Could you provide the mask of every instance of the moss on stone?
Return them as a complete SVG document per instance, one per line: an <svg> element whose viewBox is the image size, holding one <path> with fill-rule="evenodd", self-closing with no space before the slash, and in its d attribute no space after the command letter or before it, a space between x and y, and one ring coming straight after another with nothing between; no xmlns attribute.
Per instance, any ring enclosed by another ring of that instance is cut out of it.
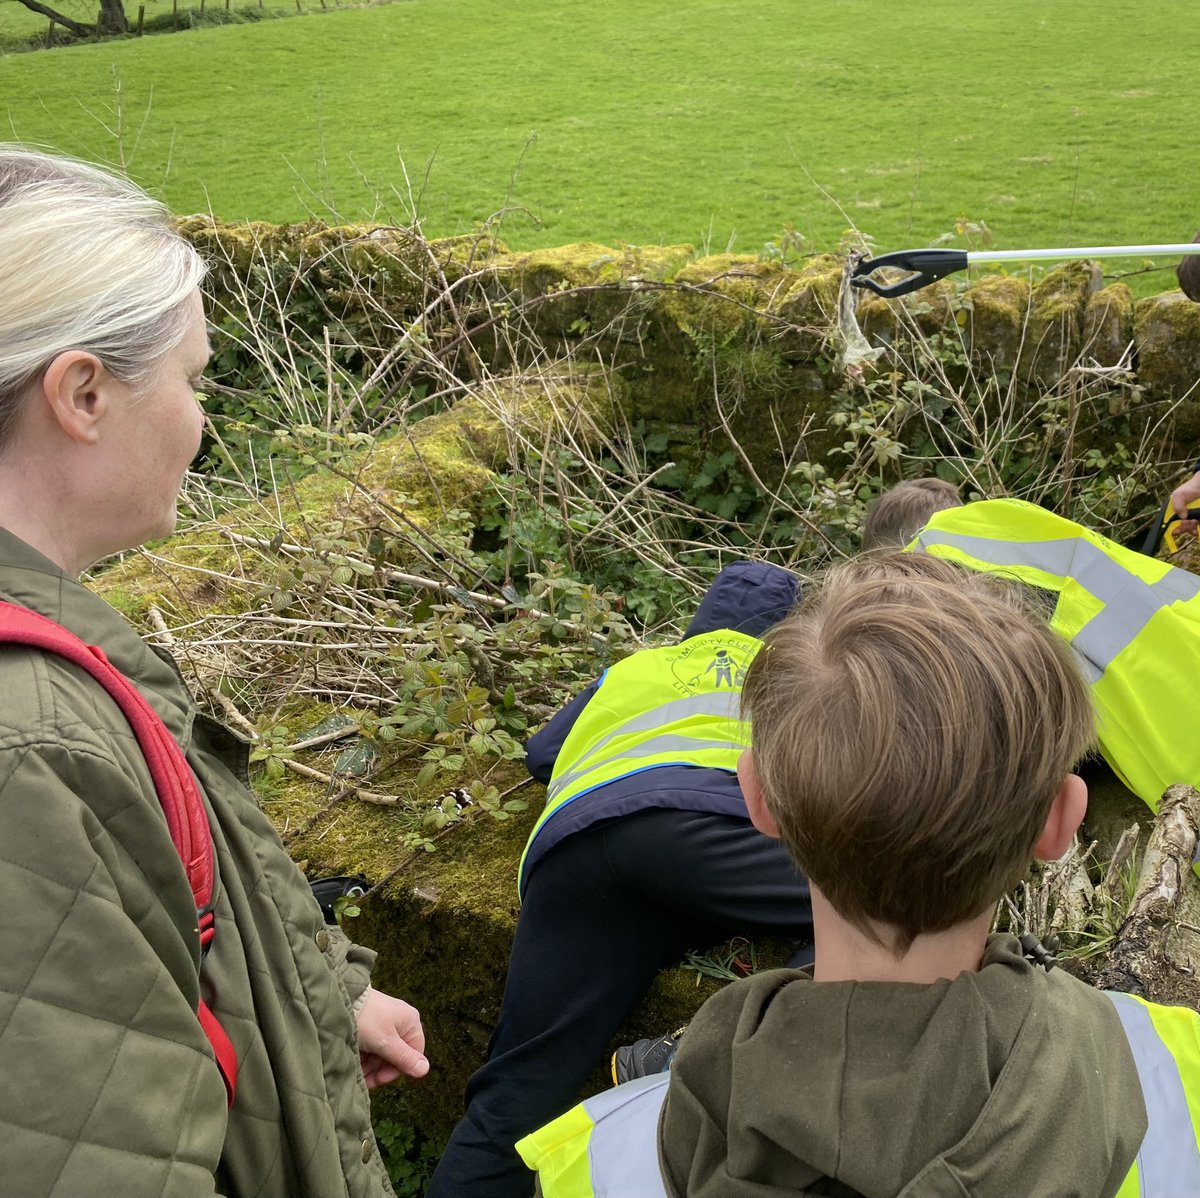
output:
<svg viewBox="0 0 1200 1198"><path fill-rule="evenodd" d="M1098 290L1088 298L1084 315L1082 341L1085 354L1104 367L1115 366L1122 361L1133 339L1133 296L1127 284L1118 282Z"/></svg>
<svg viewBox="0 0 1200 1198"><path fill-rule="evenodd" d="M264 222L233 223L198 214L180 219L177 227L210 264L206 289L218 311L252 327L261 327L277 297L307 291L321 297L311 313L302 313L303 304L294 303L289 318L319 339L322 323L332 318L351 326L375 327L382 312L398 326L416 317L427 305L429 296L494 255L507 252L505 245L489 235L463 236L425 241L407 229L364 224L330 226L318 221L273 226ZM270 297L265 309L258 301L262 295Z"/></svg>
<svg viewBox="0 0 1200 1198"><path fill-rule="evenodd" d="M277 225L261 221L229 222L208 215L200 214L181 218L177 223L178 230L201 254L213 269L231 269L243 278L248 276L252 268L277 259L296 248L301 230L309 226Z"/></svg>
<svg viewBox="0 0 1200 1198"><path fill-rule="evenodd" d="M146 552L130 554L95 574L89 581L90 586L137 624L151 606L192 617L211 609L234 615L248 609L257 586L242 576L237 550L216 524L191 532L186 542L176 540L161 546L149 546Z"/></svg>
<svg viewBox="0 0 1200 1198"><path fill-rule="evenodd" d="M757 313L766 310L788 278L789 271L781 262L761 260L748 255L720 254L699 258L677 270L673 282L681 288L665 295L662 302L662 313L694 342L701 345L726 341L737 335L758 336L770 327Z"/></svg>
<svg viewBox="0 0 1200 1198"><path fill-rule="evenodd" d="M528 835L544 801L544 788L530 783L521 793L529 809L501 823L481 815L441 836L434 853L421 853L346 925L354 938L380 952L374 984L410 999L421 1010L432 1071L419 1086L392 1087L376 1095L377 1113L410 1122L434 1139L446 1138L461 1114L466 1080L483 1062L498 1015L519 908L516 890L517 867ZM412 817L398 821L396 809L365 804L349 798L288 848L311 876L360 872L377 882L412 855L401 838ZM722 983L685 968L664 971L614 1039L613 1046L680 1027ZM322 789L289 775L269 787L262 805L280 830L299 826L325 802ZM437 780L418 790L415 783L416 767L409 764L377 788L405 795L409 811L431 808L444 785ZM502 791L526 777L518 763L471 758L455 782L477 775ZM784 964L793 946L770 941L755 945L762 967ZM585 1092L594 1092L608 1084L605 1062L601 1061Z"/></svg>
<svg viewBox="0 0 1200 1198"><path fill-rule="evenodd" d="M786 287L779 290L770 306L771 313L787 323L780 339L786 353L796 359L811 360L828 350L829 344L837 329L839 293L845 261L837 255L825 254L811 258L789 278Z"/></svg>
<svg viewBox="0 0 1200 1198"><path fill-rule="evenodd" d="M216 262L212 289L227 298L262 287L262 269L298 283L295 321L318 345L328 323L347 342L377 343L380 310L393 322L411 322L446 279L460 281L469 265L473 277L455 291L455 313L439 310L429 318L428 337L457 341L466 320L474 366L486 373L521 369L550 355L603 361L627 383L631 411L644 419L719 428L713 388L755 442L756 466L769 476L778 451L767 431L776 412L785 436L813 415L810 407L780 399L787 386L819 406L828 382L815 369L829 352L842 259L820 254L797 269L779 261L726 253L695 259L692 246L649 247L590 243L513 254L483 236L420 244L407 231L363 226L228 224L205 217L187 217L180 228ZM896 302L864 295L858 310L865 333L878 343L896 341L900 314L928 336L956 319L967 334L974 363L987 369L1019 370L1022 384L1051 388L1080 349L1105 365L1118 361L1129 331L1129 296L1120 286L1094 294L1094 267L1072 263L1044 277L1032 297L1024 279L1000 275L981 279L960 297L955 282L946 279ZM1147 403L1168 408L1200 377L1196 308L1159 297L1139 304L1133 332L1145 367L1139 380ZM1174 416L1181 457L1200 439L1200 417L1190 403ZM360 514L351 504L343 514L350 523Z"/></svg>
<svg viewBox="0 0 1200 1198"><path fill-rule="evenodd" d="M1033 289L1026 336L1027 352L1023 363L1030 378L1053 383L1073 364L1081 348L1084 317L1090 296L1100 287L1100 268L1087 260L1067 263L1052 270Z"/></svg>
<svg viewBox="0 0 1200 1198"><path fill-rule="evenodd" d="M891 344L900 338L907 338L909 329L914 327L927 337L939 332L953 322L959 309L957 284L952 279L941 279L919 290L890 300L865 290L859 302L856 315L863 333L873 343Z"/></svg>
<svg viewBox="0 0 1200 1198"><path fill-rule="evenodd" d="M436 852L421 857L363 909L363 915L347 926L352 936L380 952L375 981L380 988L404 995L421 1009L432 1069L420 1086L393 1087L377 1096L377 1111L410 1122L435 1139L446 1138L463 1111L463 1095L468 1076L483 1063L499 1011L519 906L516 891L517 867L527 836L544 797L540 786L523 791L531 806L527 812L501 824L482 819L443 838ZM397 852L388 845L387 810L360 806L347 812L343 826L292 848L308 859L309 871L362 869L375 878ZM688 969L665 970L615 1037L612 1046L686 1025L703 1001L722 984ZM791 947L769 943L760 947L764 962L783 963ZM594 1092L609 1085L606 1063L602 1059L584 1092Z"/></svg>
<svg viewBox="0 0 1200 1198"><path fill-rule="evenodd" d="M976 361L995 368L1010 369L1016 365L1022 348L1031 293L1027 280L1009 276L988 276L977 281L965 294L964 306L968 314L966 322L970 352Z"/></svg>
<svg viewBox="0 0 1200 1198"><path fill-rule="evenodd" d="M692 247L664 247L658 259L630 247L618 249L594 243L582 243L555 248L499 255L491 258L482 284L493 308L499 305L522 306L523 319L536 335L579 337L619 319L635 300L635 280L654 276L654 270L668 271L675 257L685 258Z"/></svg>
<svg viewBox="0 0 1200 1198"><path fill-rule="evenodd" d="M248 609L264 585L277 585L287 559L236 541L237 536L269 541L281 534L284 540L306 544L336 541L338 552L375 560L381 555L375 534L390 521L384 506L399 509L417 526L433 530L459 512L477 517L496 472L509 464L512 430L519 429L539 445L553 426L569 426L581 446L594 445L612 426L628 392L621 380L593 366L551 366L514 378L490 379L460 403L345 458L336 473L319 468L263 501L240 508L149 554L133 554L96 576L95 587L102 594L113 591L131 614L153 604L191 618L214 608L230 615ZM416 553L404 539L384 538L383 560L401 568L419 563Z"/></svg>
<svg viewBox="0 0 1200 1198"><path fill-rule="evenodd" d="M1134 305L1134 324L1137 359L1138 380L1156 400L1172 410L1173 457L1194 457L1200 440L1200 402L1195 387L1200 379L1200 305L1186 299L1181 293L1174 292L1139 300Z"/></svg>

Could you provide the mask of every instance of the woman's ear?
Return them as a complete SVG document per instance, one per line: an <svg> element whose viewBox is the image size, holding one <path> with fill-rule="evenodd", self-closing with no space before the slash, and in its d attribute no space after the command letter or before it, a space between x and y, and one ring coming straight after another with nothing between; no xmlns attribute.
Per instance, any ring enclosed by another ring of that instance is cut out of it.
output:
<svg viewBox="0 0 1200 1198"><path fill-rule="evenodd" d="M754 764L751 750L747 749L739 757L737 771L740 786L744 797L751 822L762 833L772 838L779 839L781 834L777 824L766 804Z"/></svg>
<svg viewBox="0 0 1200 1198"><path fill-rule="evenodd" d="M81 350L68 350L56 356L44 372L37 389L38 397L44 401L50 420L70 439L81 444L93 444L100 436L99 423L111 401L110 391L118 383L95 355Z"/></svg>
<svg viewBox="0 0 1200 1198"><path fill-rule="evenodd" d="M1033 855L1036 859L1046 861L1058 860L1067 850L1086 813L1087 807L1087 787L1083 779L1075 774L1068 774L1062 783L1053 801L1042 831L1033 848Z"/></svg>

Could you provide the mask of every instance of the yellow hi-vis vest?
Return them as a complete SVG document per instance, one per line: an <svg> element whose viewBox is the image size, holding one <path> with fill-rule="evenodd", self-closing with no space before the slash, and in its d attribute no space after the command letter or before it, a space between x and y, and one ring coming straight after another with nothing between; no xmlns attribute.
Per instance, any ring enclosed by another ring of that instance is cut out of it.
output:
<svg viewBox="0 0 1200 1198"><path fill-rule="evenodd" d="M1166 787L1177 781L1200 786L1200 739L1171 714L1180 701L1200 688L1200 577L1123 547L1071 521L1019 500L997 499L937 512L910 546L978 570L1005 576L1059 594L1050 626L1071 644L1091 689L1101 753L1126 786L1155 809Z"/></svg>
<svg viewBox="0 0 1200 1198"><path fill-rule="evenodd" d="M516 1147L526 1164L537 1173L543 1198L667 1198L658 1165L657 1136L659 1117L669 1081L669 1073L641 1078L595 1096L518 1142ZM1135 1160L1115 1198L1181 1198L1200 1194L1200 1015L1188 1008L1159 1006L1126 994L1110 993L1136 1064L1149 1124Z"/></svg>
<svg viewBox="0 0 1200 1198"><path fill-rule="evenodd" d="M675 764L736 771L738 757L749 744L749 730L739 719L740 692L746 670L763 643L743 633L723 629L696 636L675 645L640 651L612 666L572 726L557 757L547 792L547 803L526 844L518 872L519 890L524 891L526 862L535 839L556 813L596 789L634 773Z"/></svg>

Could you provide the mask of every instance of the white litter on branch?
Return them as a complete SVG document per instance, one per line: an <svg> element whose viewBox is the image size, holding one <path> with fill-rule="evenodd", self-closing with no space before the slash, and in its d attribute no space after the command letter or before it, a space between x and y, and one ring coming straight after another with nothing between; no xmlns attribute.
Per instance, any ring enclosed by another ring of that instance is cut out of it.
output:
<svg viewBox="0 0 1200 1198"><path fill-rule="evenodd" d="M863 333L857 320L856 311L858 292L851 284L852 275L863 255L851 252L842 274L839 293L837 325L842 347L839 357L839 367L844 374L858 381L862 381L865 366L879 358L884 352L882 348L873 348Z"/></svg>

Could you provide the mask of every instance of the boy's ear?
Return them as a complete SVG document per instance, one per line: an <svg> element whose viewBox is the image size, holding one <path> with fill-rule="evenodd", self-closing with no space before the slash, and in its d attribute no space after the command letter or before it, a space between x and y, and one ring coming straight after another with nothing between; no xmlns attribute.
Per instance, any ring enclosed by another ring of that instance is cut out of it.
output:
<svg viewBox="0 0 1200 1198"><path fill-rule="evenodd" d="M754 764L751 750L747 749L739 757L737 771L739 782L751 821L758 831L772 838L779 839L781 834L777 824L766 804Z"/></svg>
<svg viewBox="0 0 1200 1198"><path fill-rule="evenodd" d="M1038 860L1051 861L1059 859L1067 850L1086 813L1087 807L1087 787L1083 779L1075 774L1068 774L1062 783L1053 801L1042 831L1033 848L1033 856Z"/></svg>
<svg viewBox="0 0 1200 1198"><path fill-rule="evenodd" d="M99 437L98 422L109 405L111 389L115 381L97 357L85 351L69 350L58 355L46 369L40 382L40 396L46 404L52 421L72 440L85 444L94 442Z"/></svg>

